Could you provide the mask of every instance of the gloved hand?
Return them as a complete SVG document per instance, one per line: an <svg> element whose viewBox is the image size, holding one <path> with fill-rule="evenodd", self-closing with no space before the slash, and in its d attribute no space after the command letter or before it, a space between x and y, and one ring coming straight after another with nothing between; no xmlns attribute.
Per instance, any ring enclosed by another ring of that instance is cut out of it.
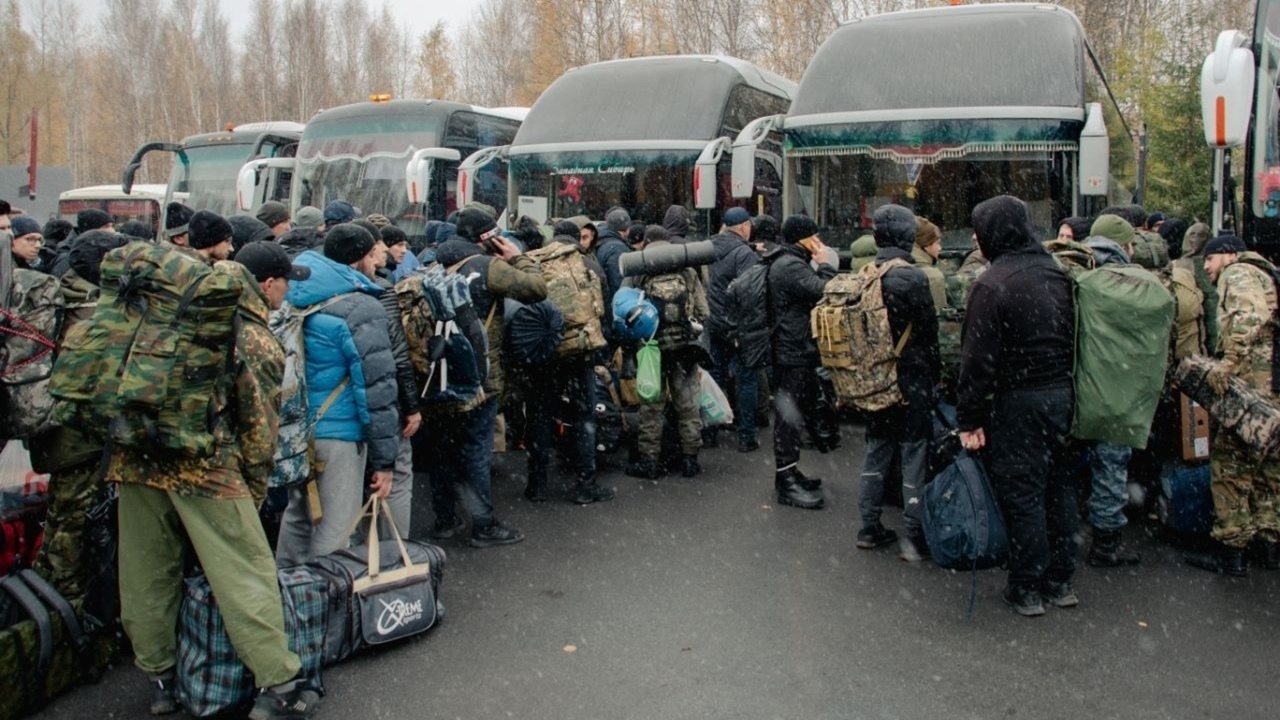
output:
<svg viewBox="0 0 1280 720"><path fill-rule="evenodd" d="M1214 392L1220 395L1226 392L1229 377L1235 372L1235 362L1226 358L1212 367L1206 376L1206 382Z"/></svg>

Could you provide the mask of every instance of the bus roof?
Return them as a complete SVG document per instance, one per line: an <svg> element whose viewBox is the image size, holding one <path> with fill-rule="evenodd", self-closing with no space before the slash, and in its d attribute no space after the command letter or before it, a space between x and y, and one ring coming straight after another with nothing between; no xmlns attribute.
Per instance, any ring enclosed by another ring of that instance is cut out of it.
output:
<svg viewBox="0 0 1280 720"><path fill-rule="evenodd" d="M820 124L825 115L833 122L867 122L918 119L992 118L991 109L1004 108L1004 116L1040 117L1059 107L1057 115L1084 118L1086 41L1082 23L1069 11L1053 5L1010 3L946 7L881 14L843 24L822 44L807 67L787 118L786 127Z"/></svg>
<svg viewBox="0 0 1280 720"><path fill-rule="evenodd" d="M745 85L789 101L796 91L796 83L740 59L723 56L686 55L682 56L655 56L602 62L568 70L545 89L530 111L515 139L512 147L549 144L660 140L706 141L718 136L728 96L736 85Z"/></svg>
<svg viewBox="0 0 1280 720"><path fill-rule="evenodd" d="M299 138L306 126L300 123L285 121L268 121L264 122L248 123L236 126L231 130L197 134L184 137L181 144L185 147L192 147L221 144L249 144L254 142L265 133L289 137Z"/></svg>
<svg viewBox="0 0 1280 720"><path fill-rule="evenodd" d="M453 112L466 111L497 116L520 121L522 108L507 108L491 109L450 101L431 99L398 99L382 102L369 101L350 104L319 111L312 118L309 125L324 124L330 121L376 116L390 116L399 115L443 117Z"/></svg>
<svg viewBox="0 0 1280 720"><path fill-rule="evenodd" d="M88 186L65 191L59 195L59 200L114 199L144 198L163 201L167 186L162 184L136 184L132 186L131 193L126 195L122 192L120 184Z"/></svg>

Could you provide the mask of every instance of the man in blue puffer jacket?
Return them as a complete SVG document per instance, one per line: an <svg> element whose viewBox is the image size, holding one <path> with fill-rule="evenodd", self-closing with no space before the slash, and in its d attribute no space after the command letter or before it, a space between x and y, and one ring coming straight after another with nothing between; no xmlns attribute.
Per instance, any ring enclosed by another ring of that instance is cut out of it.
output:
<svg viewBox="0 0 1280 720"><path fill-rule="evenodd" d="M316 480L323 516L319 523L312 525L305 486L291 490L289 504L282 521L277 557L282 566L299 564L348 546L348 533L362 505L362 486L366 464L373 470L371 490L384 498L389 494L399 445L400 430L395 362L391 346L387 316L377 297L383 292L371 279L376 266L375 240L367 230L354 224L338 224L326 234L323 256L312 249L299 255L293 263L311 269L311 278L291 284L285 300L301 310L323 303L304 323L306 376L309 404L313 415L329 404L316 426L316 458L323 468Z"/></svg>

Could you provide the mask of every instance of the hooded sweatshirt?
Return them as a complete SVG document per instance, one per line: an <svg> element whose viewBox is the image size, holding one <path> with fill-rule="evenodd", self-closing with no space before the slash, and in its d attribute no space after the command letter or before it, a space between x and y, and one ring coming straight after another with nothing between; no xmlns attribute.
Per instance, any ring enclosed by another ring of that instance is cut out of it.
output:
<svg viewBox="0 0 1280 720"><path fill-rule="evenodd" d="M349 382L316 427L316 438L369 443L369 465L377 471L393 469L399 449L400 422L397 404L397 368L392 349L387 316L378 298L383 292L373 281L349 266L340 264L315 251L306 251L292 261L311 270L311 276L305 280L291 282L285 299L294 307L306 308L340 295L344 297L307 318L304 325L308 399L311 407L318 409L346 377Z"/></svg>
<svg viewBox="0 0 1280 720"><path fill-rule="evenodd" d="M689 211L682 205L671 205L665 213L662 224L671 236L670 242L677 243L683 242L687 236L690 225Z"/></svg>
<svg viewBox="0 0 1280 720"><path fill-rule="evenodd" d="M960 430L969 431L988 426L992 397L1006 391L1071 387L1075 329L1072 281L1038 241L1025 204L1011 196L1001 196L978 205L973 212L973 225L982 254L991 260L991 267L974 281L968 301L962 333L962 357L957 392L957 412Z"/></svg>

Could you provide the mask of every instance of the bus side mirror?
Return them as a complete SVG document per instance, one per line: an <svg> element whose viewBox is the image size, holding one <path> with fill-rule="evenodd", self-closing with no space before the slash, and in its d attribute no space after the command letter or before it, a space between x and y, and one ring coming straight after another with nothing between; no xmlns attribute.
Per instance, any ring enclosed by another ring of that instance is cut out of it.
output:
<svg viewBox="0 0 1280 720"><path fill-rule="evenodd" d="M1202 67L1200 88L1202 117L1206 142L1211 148L1224 149L1241 146L1245 142L1251 113L1255 79L1255 65L1248 38L1240 31L1230 30L1219 34L1214 52L1207 56Z"/></svg>
<svg viewBox="0 0 1280 720"><path fill-rule="evenodd" d="M695 163L693 181L695 208L700 209L714 209L717 205L718 180L717 175L718 165L725 153L730 147L730 142L728 138L721 137L713 140L703 149Z"/></svg>
<svg viewBox="0 0 1280 720"><path fill-rule="evenodd" d="M410 204L417 204L426 203L429 197L435 160L458 161L462 157L457 150L446 148L424 148L416 151L406 165L406 189Z"/></svg>
<svg viewBox="0 0 1280 720"><path fill-rule="evenodd" d="M274 184L273 180L283 171L292 171L296 164L294 158L260 158L248 162L242 165L237 175L236 186L236 205L239 212L250 212L266 201L269 188Z"/></svg>
<svg viewBox="0 0 1280 720"><path fill-rule="evenodd" d="M473 153L463 160L458 168L457 185L457 206L461 207L472 201L475 195L475 181L478 171L495 160L504 159L509 147L504 145L483 148Z"/></svg>
<svg viewBox="0 0 1280 720"><path fill-rule="evenodd" d="M1109 156L1110 154L1109 141L1101 103L1088 103L1085 125L1081 135L1078 168L1078 180L1081 196L1107 196L1109 192L1110 170Z"/></svg>
<svg viewBox="0 0 1280 720"><path fill-rule="evenodd" d="M748 123L733 142L732 151L731 193L733 198L748 198L752 196L755 186L755 165L756 151L760 144L768 137L769 133L779 129L785 117L783 114L760 118Z"/></svg>

